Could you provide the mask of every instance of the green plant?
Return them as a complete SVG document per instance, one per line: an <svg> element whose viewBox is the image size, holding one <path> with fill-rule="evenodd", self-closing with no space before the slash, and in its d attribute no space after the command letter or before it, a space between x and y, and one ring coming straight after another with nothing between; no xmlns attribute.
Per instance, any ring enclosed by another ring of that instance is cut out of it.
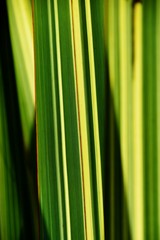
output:
<svg viewBox="0 0 160 240"><path fill-rule="evenodd" d="M0 4L0 11L2 20L0 24L0 236L2 240L13 239L112 239L159 239L160 235L159 228L160 219L159 194L159 67L159 1L93 0L45 0L2 0Z"/></svg>

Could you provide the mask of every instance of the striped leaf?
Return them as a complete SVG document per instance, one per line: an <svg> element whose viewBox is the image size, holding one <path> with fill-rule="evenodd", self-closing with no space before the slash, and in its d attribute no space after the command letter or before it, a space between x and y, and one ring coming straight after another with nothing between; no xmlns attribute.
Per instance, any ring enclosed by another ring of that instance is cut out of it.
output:
<svg viewBox="0 0 160 240"><path fill-rule="evenodd" d="M52 238L59 239L93 239L97 238L104 239L104 228L103 205L101 164L101 150L100 146L99 117L103 123L103 113L98 109L97 98L97 88L103 86L96 81L96 74L94 45L96 29L92 27L92 21L91 14L95 14L95 6L91 6L89 1L66 1L65 3L61 1L53 1L48 0L45 4L43 1L34 1L34 25L35 47L36 89L37 124L38 144L38 174L39 196L41 208L41 222L42 236L47 235ZM103 52L96 54L103 63ZM100 22L102 30L103 24L101 16ZM99 8L99 17L103 10ZM93 20L96 25L96 16L94 16ZM104 83L103 71L101 77ZM103 102L104 97L98 100Z"/></svg>

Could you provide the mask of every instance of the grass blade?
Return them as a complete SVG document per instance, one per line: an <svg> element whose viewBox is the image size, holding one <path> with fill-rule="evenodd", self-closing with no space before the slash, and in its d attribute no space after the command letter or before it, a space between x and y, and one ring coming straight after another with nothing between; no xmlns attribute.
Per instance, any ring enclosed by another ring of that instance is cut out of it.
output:
<svg viewBox="0 0 160 240"><path fill-rule="evenodd" d="M41 206L41 210L46 226L48 234L51 238L61 239L70 238L78 239L78 237L84 240L84 223L82 195L82 183L78 128L76 102L73 57L71 37L71 28L70 23L71 19L69 2L61 3L61 1L53 3L49 1L45 2L34 1L35 46L36 66L36 93L37 115L38 147L38 171L39 197ZM42 236L44 236L44 227L42 224ZM66 31L61 27L66 24ZM42 10L45 17L42 19ZM65 181L68 179L68 187ZM44 161L47 163L43 168ZM44 29L45 34L41 29ZM69 192L69 201L68 199Z"/></svg>
<svg viewBox="0 0 160 240"><path fill-rule="evenodd" d="M35 93L34 84L34 67L33 44L33 39L32 18L31 3L27 0L20 1L18 0L15 1L11 0L7 0L7 6L9 22L11 42L12 46L15 72L16 76L16 82L20 111L23 132L24 140L26 148L28 148L31 140L32 130L34 123L34 111L35 113L34 104Z"/></svg>

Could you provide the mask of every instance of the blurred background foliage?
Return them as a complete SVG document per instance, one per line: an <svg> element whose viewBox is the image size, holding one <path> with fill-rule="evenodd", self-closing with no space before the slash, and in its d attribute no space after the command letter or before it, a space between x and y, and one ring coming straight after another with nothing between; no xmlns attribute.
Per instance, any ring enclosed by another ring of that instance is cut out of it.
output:
<svg viewBox="0 0 160 240"><path fill-rule="evenodd" d="M0 7L0 168L0 239L4 240L13 239L86 239L90 240L95 239L127 239L141 240L150 239L160 239L160 136L160 73L159 69L160 57L160 49L159 45L160 35L160 0L132 1L128 0L45 0L0 0Z"/></svg>

